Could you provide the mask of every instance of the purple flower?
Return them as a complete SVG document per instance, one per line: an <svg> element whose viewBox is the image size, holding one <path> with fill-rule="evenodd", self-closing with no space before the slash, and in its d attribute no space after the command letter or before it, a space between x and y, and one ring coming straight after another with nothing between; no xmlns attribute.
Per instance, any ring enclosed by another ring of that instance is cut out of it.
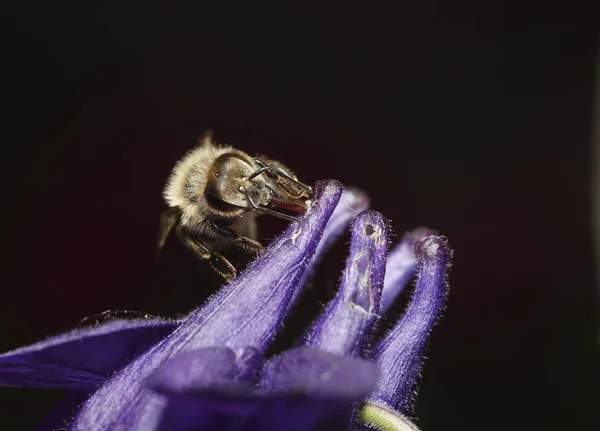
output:
<svg viewBox="0 0 600 431"><path fill-rule="evenodd" d="M444 237L408 235L388 259L388 222L380 213L365 210L368 199L356 191L342 192L341 184L331 180L317 183L315 203L299 223L291 225L245 272L224 287L204 305L179 321L152 319L115 321L65 334L0 355L0 385L28 387L59 387L73 390L62 405L59 428L71 430L278 430L343 429L376 426L382 429L415 429L408 419L427 337L443 306L447 287L445 276L451 253ZM272 357L264 356L303 284L325 249L355 216L349 256L338 293L297 346ZM418 265L419 269L414 296L401 322L371 351L374 330L382 313L404 288Z"/></svg>

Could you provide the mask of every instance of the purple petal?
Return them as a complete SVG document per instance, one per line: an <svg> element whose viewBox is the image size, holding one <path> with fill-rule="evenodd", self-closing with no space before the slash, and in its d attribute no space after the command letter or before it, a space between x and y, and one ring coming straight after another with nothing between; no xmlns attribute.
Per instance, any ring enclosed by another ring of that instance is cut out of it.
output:
<svg viewBox="0 0 600 431"><path fill-rule="evenodd" d="M208 347L180 354L162 365L147 381L148 386L160 393L174 394L178 393L185 394L189 393L222 392L234 391L241 392L252 390L253 373L262 364L262 356L255 348L239 348L235 350L224 347Z"/></svg>
<svg viewBox="0 0 600 431"><path fill-rule="evenodd" d="M325 228L320 242L318 243L316 252L311 261L309 270L304 274L303 279L299 284L304 284L304 281L310 277L314 271L320 257L345 231L350 221L363 211L369 207L369 200L367 195L363 192L355 188L349 188L344 190L338 203ZM297 289L290 303L294 303L301 289Z"/></svg>
<svg viewBox="0 0 600 431"><path fill-rule="evenodd" d="M226 429L236 423L245 423L242 430L309 430L320 419L343 411L348 419L352 403L365 397L371 392L377 382L377 368L370 362L345 358L315 349L304 347L288 351L272 359L264 368L260 392L255 392L235 376L241 375L235 353L225 348L192 352L171 360L148 380L153 389L168 397L169 403L162 417L160 429L175 431ZM200 355L199 361L192 355ZM222 364L214 364L216 359Z"/></svg>
<svg viewBox="0 0 600 431"><path fill-rule="evenodd" d="M430 230L425 228L419 228L405 234L405 235L400 243L392 251L388 257L384 285L382 295L382 314L385 314L395 300L402 292L412 277L417 267L417 260L414 254L414 244L420 237L434 233Z"/></svg>
<svg viewBox="0 0 600 431"><path fill-rule="evenodd" d="M381 214L373 211L365 211L356 218L353 226L350 253L344 272L340 289L336 296L316 324L305 344L343 356L363 356L365 348L370 344L372 332L380 313L380 302L385 272L388 243L388 222Z"/></svg>
<svg viewBox="0 0 600 431"><path fill-rule="evenodd" d="M96 389L110 373L124 366L132 359L175 329L179 323L160 320L120 320L89 328L79 329L47 339L41 342L14 350L0 355L0 386L69 388L87 391Z"/></svg>
<svg viewBox="0 0 600 431"><path fill-rule="evenodd" d="M367 195L363 192L354 188L346 188L343 192L339 202L336 207L327 224L321 241L319 242L315 256L318 256L326 250L340 235L344 233L350 221L360 213L366 210L369 206L369 200Z"/></svg>
<svg viewBox="0 0 600 431"><path fill-rule="evenodd" d="M262 361L261 355L254 348L242 348L234 350L223 347L201 349L181 354L170 360L158 369L147 381L148 386L157 392L166 396L170 401L161 415L159 429L174 431L206 429L215 429L216 425L236 419L231 417L245 415L256 408L251 397L254 387L251 383L253 379L253 371L257 369Z"/></svg>
<svg viewBox="0 0 600 431"><path fill-rule="evenodd" d="M335 400L344 403L349 403L360 399L368 395L373 389L377 381L377 368L369 361L344 357L310 347L298 347L284 352L268 361L263 369L260 386L266 395L295 395L317 399Z"/></svg>
<svg viewBox="0 0 600 431"><path fill-rule="evenodd" d="M450 262L452 253L445 237L431 235L420 238L415 245L415 251L420 267L414 295L403 317L376 349L373 354L373 359L377 362L381 375L376 388L368 400L406 415L410 415L413 403L413 394L423 358L423 352L431 330L444 306L448 286L446 278L446 272Z"/></svg>
<svg viewBox="0 0 600 431"><path fill-rule="evenodd" d="M210 299L206 305L188 316L177 330L159 344L139 357L102 386L84 405L72 428L86 430L94 427L104 429L121 427L132 430L147 430L157 426L165 399L145 389L143 383L157 368L175 355L205 347L229 347L250 346L263 352L272 340L284 317L294 293L308 268L326 224L340 198L342 187L337 181L323 181L316 184L316 198L312 207L298 224L292 224L285 233L268 248L263 255L244 272Z"/></svg>
<svg viewBox="0 0 600 431"><path fill-rule="evenodd" d="M348 414L353 403L367 396L374 388L378 378L377 368L370 362L358 359L347 358L309 347L299 347L285 352L269 361L264 368L261 383L261 389L267 395L276 397L259 414L260 425L255 429L276 430L310 430L322 418L330 418L340 413Z"/></svg>

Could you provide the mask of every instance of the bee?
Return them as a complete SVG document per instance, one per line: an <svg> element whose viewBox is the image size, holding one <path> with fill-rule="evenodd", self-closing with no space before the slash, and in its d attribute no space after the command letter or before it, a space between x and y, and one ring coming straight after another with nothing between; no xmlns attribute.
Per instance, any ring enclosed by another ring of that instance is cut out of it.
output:
<svg viewBox="0 0 600 431"><path fill-rule="evenodd" d="M232 247L246 253L260 255L265 248L257 241L256 218L263 213L297 223L297 217L305 212L310 205L313 194L311 187L299 181L294 173L281 163L260 155L253 157L230 146L214 144L211 131L207 131L199 140L198 145L186 154L174 167L167 181L162 195L168 206L161 216L158 243L158 251L162 249L171 231L175 231L180 240L200 259L208 261L214 270L227 280L237 276L237 269L221 254Z"/></svg>

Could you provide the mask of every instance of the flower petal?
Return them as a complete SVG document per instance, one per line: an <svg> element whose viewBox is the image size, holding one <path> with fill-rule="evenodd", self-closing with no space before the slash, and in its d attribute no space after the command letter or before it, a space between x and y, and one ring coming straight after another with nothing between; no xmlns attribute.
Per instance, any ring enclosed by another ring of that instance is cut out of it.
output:
<svg viewBox="0 0 600 431"><path fill-rule="evenodd" d="M278 239L244 272L211 298L206 305L189 315L171 335L136 359L107 382L84 404L73 425L73 429L86 430L93 426L102 429L122 427L131 430L147 430L157 426L165 400L154 393L145 389L143 382L160 366L175 355L205 347L226 347L251 346L262 352L270 344L286 313L295 290L299 287L327 223L340 198L342 187L338 182L330 180L317 183L315 203L298 224L292 224L284 234Z"/></svg>
<svg viewBox="0 0 600 431"><path fill-rule="evenodd" d="M433 234L431 230L424 228L418 228L404 235L402 240L390 253L388 257L384 285L382 295L382 314L385 314L395 300L402 292L414 274L417 266L417 259L414 254L414 245L419 238L426 235Z"/></svg>
<svg viewBox="0 0 600 431"><path fill-rule="evenodd" d="M318 243L316 251L309 265L309 270L305 272L302 280L299 284L303 285L305 280L311 277L317 265L317 261L327 250L345 231L350 221L360 213L368 208L370 203L367 195L363 192L355 188L349 188L344 190L338 203L325 228L320 242ZM296 288L290 304L294 303L301 290Z"/></svg>
<svg viewBox="0 0 600 431"><path fill-rule="evenodd" d="M159 429L174 431L223 428L225 423L237 420L234 416L243 417L257 408L252 398L253 386L253 372L258 368L262 358L256 349L248 348L230 349L225 347L201 348L200 349L178 355L159 368L147 381L148 387L170 399L161 415Z"/></svg>
<svg viewBox="0 0 600 431"><path fill-rule="evenodd" d="M175 329L179 323L162 320L145 319L141 320L124 320L112 321L105 324L76 330L50 338L38 343L11 351L0 355L0 386L69 388L81 390L93 390L106 379L110 373L126 365L129 361Z"/></svg>
<svg viewBox="0 0 600 431"><path fill-rule="evenodd" d="M318 245L315 257L317 257L333 243L340 235L344 233L349 222L360 213L366 210L369 206L369 200L367 195L363 192L355 188L346 188L343 192L339 201L327 224L321 240Z"/></svg>
<svg viewBox="0 0 600 431"><path fill-rule="evenodd" d="M215 392L244 392L252 389L253 375L256 369L260 367L262 356L256 349L249 347L234 349L223 347L208 347L180 354L168 361L157 370L147 381L148 386L160 393L176 394Z"/></svg>
<svg viewBox="0 0 600 431"><path fill-rule="evenodd" d="M258 418L261 425L255 429L280 430L309 430L322 418L333 418L337 414L344 413L348 419L352 403L365 397L373 390L378 378L377 368L370 362L358 359L347 358L309 347L301 347L284 352L269 361L264 367L261 382L261 389L265 394L273 397L273 401L263 408Z"/></svg>
<svg viewBox="0 0 600 431"><path fill-rule="evenodd" d="M446 272L450 262L452 253L445 237L430 235L419 239L415 245L415 251L420 267L414 295L404 315L398 323L373 352L373 359L377 362L381 375L376 388L369 398L374 404L380 405L408 416L412 413L413 393L420 371L424 349L430 333L444 305L448 286L446 279Z"/></svg>
<svg viewBox="0 0 600 431"><path fill-rule="evenodd" d="M350 253L342 278L340 290L314 327L305 344L343 356L363 356L365 348L370 344L372 332L380 313L380 302L385 272L388 243L388 222L381 214L373 211L364 211L356 219L353 226Z"/></svg>
<svg viewBox="0 0 600 431"><path fill-rule="evenodd" d="M286 352L272 359L264 368L260 392L254 392L240 376L244 374L237 359L240 355L227 348L203 349L178 356L159 369L148 381L151 388L168 397L169 403L163 414L160 429L175 431L206 429L227 429L227 425L246 422L242 429L277 430L281 429L302 430L310 429L320 418L349 410L352 403L368 395L377 382L377 368L368 361L348 359L312 348L301 347ZM252 356L253 348L245 356Z"/></svg>
<svg viewBox="0 0 600 431"><path fill-rule="evenodd" d="M270 395L295 395L317 399L324 399L338 401L342 403L352 402L368 395L373 389L377 381L378 374L377 369L371 362L365 360L342 357L319 349L308 347L298 347L284 352L268 361L263 369L260 386L264 393Z"/></svg>

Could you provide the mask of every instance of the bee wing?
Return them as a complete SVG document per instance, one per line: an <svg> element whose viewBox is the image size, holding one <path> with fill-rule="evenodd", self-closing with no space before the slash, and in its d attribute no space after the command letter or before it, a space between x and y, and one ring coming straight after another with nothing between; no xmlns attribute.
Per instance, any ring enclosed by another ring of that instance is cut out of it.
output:
<svg viewBox="0 0 600 431"><path fill-rule="evenodd" d="M170 233L180 220L181 212L178 207L169 207L161 214L160 221L158 238L157 245L157 254L160 253Z"/></svg>

